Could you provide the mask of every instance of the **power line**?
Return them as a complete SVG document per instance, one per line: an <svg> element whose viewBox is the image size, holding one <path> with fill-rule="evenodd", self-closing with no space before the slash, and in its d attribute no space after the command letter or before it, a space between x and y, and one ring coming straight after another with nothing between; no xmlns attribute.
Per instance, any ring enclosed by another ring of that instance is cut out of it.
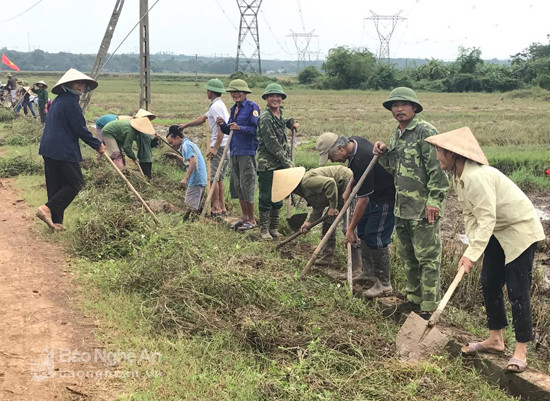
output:
<svg viewBox="0 0 550 401"><path fill-rule="evenodd" d="M107 64L112 58L118 50L130 35L140 23L149 13L155 6L160 0L157 0L148 10L137 22L118 46L113 52L103 65L101 67L97 74L99 75Z"/></svg>
<svg viewBox="0 0 550 401"><path fill-rule="evenodd" d="M43 1L44 0L40 0L38 1L30 7L24 11L17 15L13 17L3 21L0 21L0 23L4 23L15 19L23 15L29 11L37 5Z"/></svg>

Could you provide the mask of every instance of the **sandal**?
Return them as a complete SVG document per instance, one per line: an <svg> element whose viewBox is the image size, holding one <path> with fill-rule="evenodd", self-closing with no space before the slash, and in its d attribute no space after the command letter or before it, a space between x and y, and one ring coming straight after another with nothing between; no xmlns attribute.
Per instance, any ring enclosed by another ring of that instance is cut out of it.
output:
<svg viewBox="0 0 550 401"><path fill-rule="evenodd" d="M245 222L236 230L240 231L244 231L252 229L256 227L256 225L248 222Z"/></svg>
<svg viewBox="0 0 550 401"><path fill-rule="evenodd" d="M485 353L500 354L504 352L504 350L498 350L490 348L488 348L481 344L481 342L472 342L465 346L463 346L461 350L463 355L474 355L480 353Z"/></svg>
<svg viewBox="0 0 550 401"><path fill-rule="evenodd" d="M210 216L213 218L215 218L223 216L223 214L221 212L217 213L212 212Z"/></svg>
<svg viewBox="0 0 550 401"><path fill-rule="evenodd" d="M520 373L524 372L527 368L527 363L523 361L516 358L511 358L508 362L507 367L507 371L514 373Z"/></svg>
<svg viewBox="0 0 550 401"><path fill-rule="evenodd" d="M242 226L243 226L244 223L243 222L239 220L238 222L233 225L232 229L236 231Z"/></svg>

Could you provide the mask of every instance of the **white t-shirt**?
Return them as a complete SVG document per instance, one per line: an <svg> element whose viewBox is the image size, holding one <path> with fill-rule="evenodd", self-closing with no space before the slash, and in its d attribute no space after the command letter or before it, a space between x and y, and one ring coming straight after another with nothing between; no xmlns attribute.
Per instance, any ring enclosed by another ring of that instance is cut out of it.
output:
<svg viewBox="0 0 550 401"><path fill-rule="evenodd" d="M217 117L221 116L227 124L229 117L229 113L226 106L221 98L222 97L217 97L210 105L208 112L205 114L208 119L211 135L211 140L210 147L213 147L215 145L218 133L218 126L216 122ZM225 147L228 139L228 135L224 135L224 137L219 147Z"/></svg>

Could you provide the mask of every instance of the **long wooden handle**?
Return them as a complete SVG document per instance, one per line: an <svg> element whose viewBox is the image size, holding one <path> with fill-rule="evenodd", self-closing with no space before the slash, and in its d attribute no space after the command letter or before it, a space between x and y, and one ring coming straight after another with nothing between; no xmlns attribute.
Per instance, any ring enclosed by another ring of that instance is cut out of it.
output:
<svg viewBox="0 0 550 401"><path fill-rule="evenodd" d="M364 172L359 181L357 182L348 199L336 217L336 218L316 249L300 274L299 278L303 278L309 271L316 260L319 254L322 250L326 244L330 236L335 230L347 211L368 175L375 165L378 160L379 155L375 155L372 159L367 168Z"/></svg>
<svg viewBox="0 0 550 401"><path fill-rule="evenodd" d="M353 292L352 273L353 267L353 263L352 244L348 242L347 247L347 280L350 291ZM350 210L352 209L350 208L349 207L346 213L347 225L349 227L351 215Z"/></svg>
<svg viewBox="0 0 550 401"><path fill-rule="evenodd" d="M436 310L432 315L428 322L428 326L431 327L435 326L439 320L443 311L458 285L462 279L465 273L464 266L461 266L458 271L453 281L444 295L438 306Z"/></svg>
<svg viewBox="0 0 550 401"><path fill-rule="evenodd" d="M291 149L291 161L294 162L295 158L295 144L296 128L293 127L291 130L291 139L290 143ZM286 219L290 219L292 213L291 208L292 210L292 194L291 194L287 197L286 202Z"/></svg>
<svg viewBox="0 0 550 401"><path fill-rule="evenodd" d="M118 174L123 179L130 189L142 204L144 206L148 213L150 213L153 219L157 225L161 225L160 221L159 221L154 213L133 186L120 170L113 161L108 155L104 155L105 157Z"/></svg>
<svg viewBox="0 0 550 401"><path fill-rule="evenodd" d="M230 133L219 164L214 177L213 182L217 182L221 174L223 164L227 156L229 149L231 141L233 135L233 131L230 131ZM212 196L213 191L211 191L208 195L206 199L205 204L206 205L210 204ZM203 207L200 217L201 219L204 218L206 211L207 207Z"/></svg>
<svg viewBox="0 0 550 401"><path fill-rule="evenodd" d="M300 230L299 230L286 239L278 244L277 243L276 249L278 249L290 242L299 236L305 234ZM329 217L328 215L325 215L320 218L314 221L309 228L310 229L321 223Z"/></svg>

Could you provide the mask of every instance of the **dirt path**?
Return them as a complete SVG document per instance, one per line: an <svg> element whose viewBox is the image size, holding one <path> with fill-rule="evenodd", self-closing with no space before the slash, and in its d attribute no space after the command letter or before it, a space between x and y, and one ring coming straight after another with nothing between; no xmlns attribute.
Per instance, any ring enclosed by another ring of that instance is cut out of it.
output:
<svg viewBox="0 0 550 401"><path fill-rule="evenodd" d="M106 381L93 378L77 377L89 372L103 371L108 367L93 362L93 355L97 346L93 339L94 323L75 307L75 287L68 266L67 256L57 244L43 240L34 221L34 211L18 195L10 179L0 180L0 380L0 400L46 401L51 400L105 400L115 398L107 389ZM88 355L92 355L92 363L83 363L82 359L86 360Z"/></svg>

